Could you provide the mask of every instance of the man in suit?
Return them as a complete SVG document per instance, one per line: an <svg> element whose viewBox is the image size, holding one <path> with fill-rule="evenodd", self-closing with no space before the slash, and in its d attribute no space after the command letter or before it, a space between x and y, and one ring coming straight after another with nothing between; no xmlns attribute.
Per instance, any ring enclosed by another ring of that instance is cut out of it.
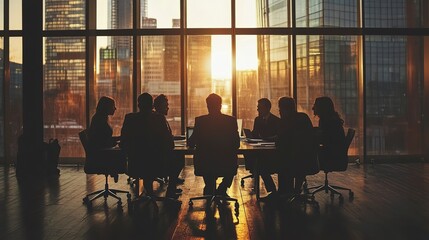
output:
<svg viewBox="0 0 429 240"><path fill-rule="evenodd" d="M303 183L306 175L311 175L318 172L317 151L318 146L311 121L307 114L297 111L295 100L289 97L283 97L279 99L278 104L281 118L281 122L276 143L277 151L279 155L278 177L279 189L279 193L288 197L293 195L300 194Z"/></svg>
<svg viewBox="0 0 429 240"><path fill-rule="evenodd" d="M213 93L207 97L206 102L209 114L200 116L195 119L194 131L189 140L189 145L196 148L194 159L195 175L199 176L203 176L205 185L204 190L204 195L209 195L214 193L215 182L218 176L223 176L223 179L216 191L216 195L222 195L227 196L226 191L231 186L233 178L237 172L237 150L240 146L240 142L236 118L221 113L222 98L218 95Z"/></svg>
<svg viewBox="0 0 429 240"><path fill-rule="evenodd" d="M270 112L271 108L271 103L269 99L265 98L260 98L258 102L257 108L258 114L254 121L254 126L252 132L252 138L258 138L266 140L274 140L276 137L280 120L277 116L274 115ZM276 187L272 178L271 173L276 169L275 162L275 155L267 154L263 155L245 154L246 167L252 171L255 168L256 158L261 158L261 161L259 163L260 174L265 184L266 189L268 193L276 193Z"/></svg>
<svg viewBox="0 0 429 240"><path fill-rule="evenodd" d="M143 93L138 98L138 104L139 112L135 113L128 113L125 117L121 132L121 145L125 150L128 156L128 173L131 177L138 178L142 178L145 190L147 195L153 195L153 181L159 176L164 176L166 172L164 168L164 162L167 157L174 148L174 142L165 121L165 117L159 114L152 112L153 106L153 100L151 95L147 93ZM167 197L177 198L174 185L174 189L167 189Z"/></svg>
<svg viewBox="0 0 429 240"><path fill-rule="evenodd" d="M185 160L184 155L180 154L175 154L171 151L171 156L168 156L165 162L166 166L165 166L168 171L169 179L169 188L173 188L176 184L185 182L183 181L185 180L178 177L180 173L184 166ZM171 137L174 140L171 128L165 116L167 116L169 109L169 105L167 96L163 94L159 94L154 100L154 105L155 113L160 114L163 118L168 129ZM183 191L180 189L176 189L177 194Z"/></svg>

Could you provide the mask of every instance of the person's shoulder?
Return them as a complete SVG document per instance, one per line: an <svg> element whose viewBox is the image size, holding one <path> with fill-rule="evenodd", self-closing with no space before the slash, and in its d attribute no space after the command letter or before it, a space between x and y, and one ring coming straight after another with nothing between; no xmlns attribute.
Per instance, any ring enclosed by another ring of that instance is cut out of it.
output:
<svg viewBox="0 0 429 240"><path fill-rule="evenodd" d="M165 119L165 116L164 115L159 113L160 112L153 112L149 115L152 117L158 119Z"/></svg>
<svg viewBox="0 0 429 240"><path fill-rule="evenodd" d="M274 119L276 121L280 121L280 118L277 116L271 113L270 114L270 118Z"/></svg>
<svg viewBox="0 0 429 240"><path fill-rule="evenodd" d="M307 114L303 112L299 112L297 113L299 117L304 118L309 118L308 114Z"/></svg>
<svg viewBox="0 0 429 240"><path fill-rule="evenodd" d="M233 116L225 114L221 114L222 117L224 118L233 121L231 120L235 120L237 119Z"/></svg>
<svg viewBox="0 0 429 240"><path fill-rule="evenodd" d="M224 114L222 114L223 120L224 118L226 122L227 120L231 125L232 123L237 124L237 121L235 117L233 116L228 115Z"/></svg>
<svg viewBox="0 0 429 240"><path fill-rule="evenodd" d="M209 115L200 115L202 116L197 116L195 119L195 121L200 121L206 119L210 118L209 117Z"/></svg>
<svg viewBox="0 0 429 240"><path fill-rule="evenodd" d="M137 113L131 112L132 113L127 113L124 118L127 119L132 119L137 117L139 115Z"/></svg>

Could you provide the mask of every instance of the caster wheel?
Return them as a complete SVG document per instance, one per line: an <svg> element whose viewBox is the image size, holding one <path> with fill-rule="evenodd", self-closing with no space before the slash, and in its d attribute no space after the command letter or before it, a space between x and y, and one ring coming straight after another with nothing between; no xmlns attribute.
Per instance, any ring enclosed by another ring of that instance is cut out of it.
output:
<svg viewBox="0 0 429 240"><path fill-rule="evenodd" d="M90 198L86 197L84 198L83 199L83 204L88 204L89 200L89 199Z"/></svg>
<svg viewBox="0 0 429 240"><path fill-rule="evenodd" d="M344 197L340 195L339 198L339 202L341 205L344 201Z"/></svg>
<svg viewBox="0 0 429 240"><path fill-rule="evenodd" d="M351 190L349 193L349 197L350 199L354 198L354 194Z"/></svg>
<svg viewBox="0 0 429 240"><path fill-rule="evenodd" d="M118 207L122 207L122 203L120 199L117 203Z"/></svg>
<svg viewBox="0 0 429 240"><path fill-rule="evenodd" d="M244 187L244 180L242 178L241 183L241 187Z"/></svg>
<svg viewBox="0 0 429 240"><path fill-rule="evenodd" d="M192 208L193 206L193 202L191 201L189 201L189 207Z"/></svg>

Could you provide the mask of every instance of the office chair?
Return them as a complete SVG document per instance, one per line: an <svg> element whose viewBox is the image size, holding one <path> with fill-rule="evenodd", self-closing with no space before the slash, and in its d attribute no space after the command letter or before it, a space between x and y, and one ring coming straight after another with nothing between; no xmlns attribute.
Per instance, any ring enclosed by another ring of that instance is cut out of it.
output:
<svg viewBox="0 0 429 240"><path fill-rule="evenodd" d="M139 195L139 182L140 178L136 177L133 177L134 181L135 181L134 185L135 193L134 192L135 199L128 204L128 211L130 214L134 213L136 209L139 205L140 203L147 202L153 203L156 208L154 209L158 210L158 207L156 203L157 202L171 203L174 207L176 207L180 208L182 202L181 201L174 198L151 195L144 195L143 192ZM154 180L157 181L157 179Z"/></svg>
<svg viewBox="0 0 429 240"><path fill-rule="evenodd" d="M134 194L135 198L128 206L128 210L131 215L134 212L140 204L144 202L148 202L153 203L156 208L154 209L158 209L156 202L163 202L173 204L169 206L180 207L181 205L181 201L174 198L151 195L144 195L142 191L141 195L139 192L140 187L139 186L140 179L145 179L145 177L152 177L152 174L156 173L156 175L162 177L157 177L152 180L159 182L162 187L164 182L160 180L165 180L167 176L164 171L164 167L161 162L153 161L140 161L143 159L152 159L151 157L138 155L131 153L132 151L128 153L128 174L130 178L133 182L131 186L134 190ZM158 152L152 152L152 154L161 154Z"/></svg>
<svg viewBox="0 0 429 240"><path fill-rule="evenodd" d="M325 169L320 169L324 171L325 175L325 181L323 185L308 188L308 190L312 189L316 189L313 191L309 193L314 196L315 193L319 192L324 190L327 194L330 190L331 196L332 200L333 199L335 194L338 194L340 203L341 203L345 200L344 199L342 195L338 190L345 190L349 191L349 199L351 199L355 196L351 189L339 186L331 185L329 185L328 178L328 174L329 172L340 171L345 171L347 168L348 162L347 156L345 159L347 162L343 163L341 167L337 166L325 166ZM347 155L348 150L351 143L353 139L355 134L355 130L350 128L349 128L346 135L345 139L346 143L345 150Z"/></svg>
<svg viewBox="0 0 429 240"><path fill-rule="evenodd" d="M127 202L130 203L131 201L131 194L127 191L120 190L114 189L109 188L108 179L108 175L115 175L125 172L121 169L125 169L125 166L120 166L118 161L117 169L110 169L106 166L102 166L99 164L94 164L94 162L100 162L112 160L117 160L119 159L108 159L109 154L105 154L105 156L97 156L97 154L90 154L89 148L88 133L86 129L78 133L79 137L85 152L86 158L84 170L86 174L103 174L105 177L105 189L96 191L87 195L83 199L83 204L87 205L87 207L91 207L94 200L104 196L106 202L108 195L118 200L118 208L122 208L122 203L121 198L116 193L127 193ZM106 159L102 157L106 157Z"/></svg>
<svg viewBox="0 0 429 240"><path fill-rule="evenodd" d="M210 207L214 202L218 205L222 204L226 204L228 202L235 202L234 206L235 208L235 215L238 220L239 212L239 204L237 199L229 197L230 196L220 195L216 194L216 177L213 182L214 184L213 188L214 190L212 194L205 195L191 198L189 200L189 209L193 209L193 201L198 200L206 200L207 207Z"/></svg>

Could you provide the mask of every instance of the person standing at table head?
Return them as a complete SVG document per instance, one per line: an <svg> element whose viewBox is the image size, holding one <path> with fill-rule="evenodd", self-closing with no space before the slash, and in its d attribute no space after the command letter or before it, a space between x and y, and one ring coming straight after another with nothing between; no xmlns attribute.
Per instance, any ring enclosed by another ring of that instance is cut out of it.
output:
<svg viewBox="0 0 429 240"><path fill-rule="evenodd" d="M111 126L109 125L108 120L109 116L115 115L116 108L114 99L106 96L102 96L98 101L95 114L92 117L89 129L88 134L89 143L91 150L97 150L105 148L110 148L115 146L118 142L119 138L113 136L113 131Z"/></svg>
<svg viewBox="0 0 429 240"><path fill-rule="evenodd" d="M183 190L180 189L175 189L176 184L185 182L178 177L180 173L184 166L185 160L184 155L175 154L170 151L166 153L165 163L164 163L170 177L168 188L169 186L168 192L172 192L174 191L179 193ZM171 138L174 139L173 136L172 131L166 117L168 113L169 109L169 105L167 96L163 94L159 94L154 100L154 105L155 113L159 114L162 116L169 131Z"/></svg>
<svg viewBox="0 0 429 240"><path fill-rule="evenodd" d="M153 106L153 97L148 93L143 93L137 98L138 104L139 112L135 113L128 113L125 117L121 132L121 142L128 156L128 173L131 177L138 178L142 178L145 190L147 195L153 195L153 182L157 177L165 175L163 163L165 154L174 149L174 143L168 128L165 123L165 116L152 112ZM175 197L175 193L166 192L172 197Z"/></svg>
<svg viewBox="0 0 429 240"><path fill-rule="evenodd" d="M297 111L295 100L289 97L281 97L278 102L279 111L281 118L276 146L279 157L279 172L278 176L279 192L282 195L291 196L297 194L299 194L306 175L318 173L317 156L317 146L313 128L311 121L307 114Z"/></svg>
<svg viewBox="0 0 429 240"><path fill-rule="evenodd" d="M237 150L240 145L237 122L235 117L227 115L221 113L222 99L219 95L212 93L206 99L208 114L201 116L195 118L195 122L194 131L189 140L189 145L196 148L194 158L195 175L199 176L203 176L205 185L204 190L204 194L213 194L215 190L214 188L217 177L223 176L223 179L216 191L216 194L227 196L226 191L231 186L234 175L237 173Z"/></svg>
<svg viewBox="0 0 429 240"><path fill-rule="evenodd" d="M265 98L262 98L258 100L257 109L259 115L255 118L252 133L252 138L258 138L266 140L274 140L276 137L280 120L278 117L271 113L271 103L269 99ZM245 154L245 160L246 168L250 170L253 174L256 162L258 157L260 161L258 165L260 174L265 184L266 189L268 193L276 193L276 187L274 182L270 174L273 173L277 170L275 156L271 154L266 154L257 156L253 154Z"/></svg>
<svg viewBox="0 0 429 240"><path fill-rule="evenodd" d="M345 143L345 135L343 127L344 121L339 115L337 111L335 110L333 101L328 97L325 96L316 98L313 108L314 115L319 117L318 132L317 131L318 139L320 144L319 159L321 169L325 169L325 165L331 166L335 165L335 162L341 163L348 162L343 158L348 156L342 150L346 148Z"/></svg>

